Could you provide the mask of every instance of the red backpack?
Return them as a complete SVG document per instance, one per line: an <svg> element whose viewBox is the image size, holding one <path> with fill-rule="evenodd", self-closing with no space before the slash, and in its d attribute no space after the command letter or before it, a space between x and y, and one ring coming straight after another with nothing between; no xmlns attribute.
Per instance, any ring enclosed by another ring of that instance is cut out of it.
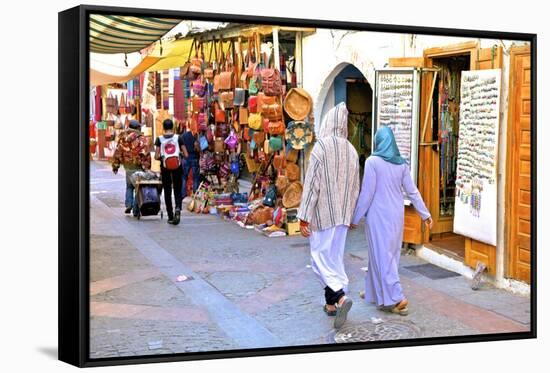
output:
<svg viewBox="0 0 550 373"><path fill-rule="evenodd" d="M160 147L161 155L163 162L163 166L168 170L175 170L180 167L180 149L177 135L174 135L168 138L163 135L159 137L161 143Z"/></svg>

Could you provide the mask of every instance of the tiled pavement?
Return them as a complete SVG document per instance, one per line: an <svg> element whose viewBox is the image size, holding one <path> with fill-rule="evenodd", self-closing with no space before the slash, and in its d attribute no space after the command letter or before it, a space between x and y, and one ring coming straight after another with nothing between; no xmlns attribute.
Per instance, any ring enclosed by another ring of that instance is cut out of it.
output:
<svg viewBox="0 0 550 373"><path fill-rule="evenodd" d="M409 316L403 317L382 312L361 300L357 295L362 288L364 273L361 268L368 264L366 244L362 230L351 231L348 236L345 261L350 280L349 293L355 302L344 330L335 335L331 320L322 312L323 290L310 269L307 240L301 237L268 238L213 216L184 213L181 224L174 228L158 217L148 217L139 221L123 214L124 174L113 175L105 163L93 162L91 166L91 219L90 350L91 358L157 354L176 352L239 349L255 347L314 344L366 340L479 334L530 330L529 298L512 294L488 285L477 291L471 291L468 280L460 276L433 279L416 271L416 266L427 264L416 256L405 255L401 257L401 280L406 295L411 303ZM176 276L192 276L191 280L177 283ZM371 318L381 318L383 322L375 325Z"/></svg>

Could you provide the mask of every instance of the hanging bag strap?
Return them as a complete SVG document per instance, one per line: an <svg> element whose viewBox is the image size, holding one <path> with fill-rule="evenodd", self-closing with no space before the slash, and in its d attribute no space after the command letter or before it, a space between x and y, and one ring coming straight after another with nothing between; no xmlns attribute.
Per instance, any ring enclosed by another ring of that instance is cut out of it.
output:
<svg viewBox="0 0 550 373"><path fill-rule="evenodd" d="M211 66L212 60L212 55L213 51L212 50L212 46L210 45L209 55L208 60L208 62Z"/></svg>
<svg viewBox="0 0 550 373"><path fill-rule="evenodd" d="M190 62L191 58L191 55L195 45L195 40L194 38L190 47L188 55L187 62Z"/></svg>
<svg viewBox="0 0 550 373"><path fill-rule="evenodd" d="M223 70L221 69L225 70L226 66L225 65L226 63L225 58L225 54L223 49L224 45L223 39L220 39L220 43L219 41L220 47L220 69Z"/></svg>

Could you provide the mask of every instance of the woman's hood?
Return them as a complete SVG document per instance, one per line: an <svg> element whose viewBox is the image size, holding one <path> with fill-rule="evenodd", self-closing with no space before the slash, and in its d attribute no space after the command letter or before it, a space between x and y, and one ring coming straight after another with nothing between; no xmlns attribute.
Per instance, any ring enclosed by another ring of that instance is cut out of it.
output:
<svg viewBox="0 0 550 373"><path fill-rule="evenodd" d="M325 137L333 136L342 137L347 139L348 133L348 111L345 103L340 103L333 108L325 115L317 137L321 139Z"/></svg>

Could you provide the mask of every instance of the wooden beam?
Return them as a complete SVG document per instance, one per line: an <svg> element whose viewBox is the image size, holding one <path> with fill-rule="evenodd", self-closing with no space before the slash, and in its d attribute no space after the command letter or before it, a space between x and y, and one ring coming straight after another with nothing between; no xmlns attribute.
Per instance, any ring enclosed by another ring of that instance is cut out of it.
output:
<svg viewBox="0 0 550 373"><path fill-rule="evenodd" d="M446 46L442 47L437 47L426 49L424 51L424 57L429 57L433 58L433 57L449 55L462 54L466 54L472 50L478 49L478 41L467 41L469 42L460 43Z"/></svg>
<svg viewBox="0 0 550 373"><path fill-rule="evenodd" d="M298 89L303 87L303 61L302 52L303 50L302 45L303 31L298 31L295 36L296 39L295 44L295 67L294 65L296 76L296 81Z"/></svg>
<svg viewBox="0 0 550 373"><path fill-rule="evenodd" d="M290 32L315 33L317 28L283 27L285 26L257 25L253 26L249 25L238 25L225 29L211 30L190 35L186 38L196 38L200 40L210 40L216 37L217 39L221 38L226 39L242 37L249 38L255 33L261 35L269 35L273 33L273 29L276 28L280 31Z"/></svg>
<svg viewBox="0 0 550 373"><path fill-rule="evenodd" d="M424 120L422 131L421 141L420 145L433 145L433 143L428 143L424 142L425 135L429 116L429 113L432 107L433 98L433 94L437 78L438 72L437 70L436 70L433 77L431 89L429 97L427 110L426 113Z"/></svg>
<svg viewBox="0 0 550 373"><path fill-rule="evenodd" d="M280 70L280 62L279 41L279 30L277 27L273 27L272 29L273 43L274 63L274 65L275 69Z"/></svg>

